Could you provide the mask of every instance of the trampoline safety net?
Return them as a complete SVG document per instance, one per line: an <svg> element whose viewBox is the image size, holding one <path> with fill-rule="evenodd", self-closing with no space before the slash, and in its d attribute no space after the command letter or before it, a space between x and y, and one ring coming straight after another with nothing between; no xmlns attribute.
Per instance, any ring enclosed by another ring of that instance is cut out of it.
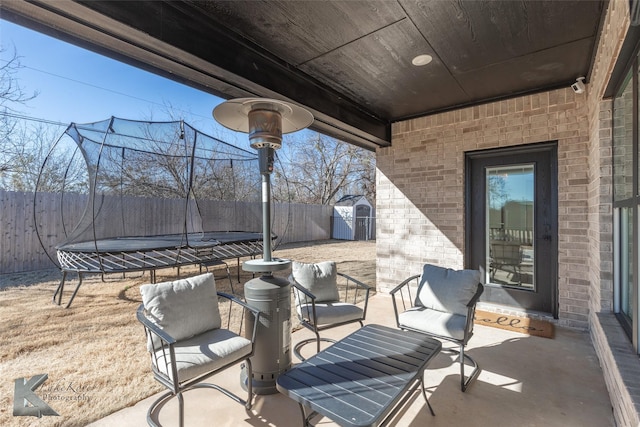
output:
<svg viewBox="0 0 640 427"><path fill-rule="evenodd" d="M144 270L261 253L261 211L258 203L256 209L248 209L249 202L258 201L260 196L260 175L256 153L237 147L199 131L182 121L166 122L132 121L113 117L107 120L86 124L71 124L50 151L41 168L35 194L50 188L54 169L64 168L64 175L56 191L62 193L62 201L56 213L44 212L37 196L34 205L35 223L42 224L37 215L56 215L64 228L64 239L54 243L56 254L48 256L64 271L91 272L107 272ZM47 249L47 230L37 229L43 248ZM69 207L84 201L82 213ZM60 158L65 158L66 165L61 165ZM66 156L55 154L62 150Z"/></svg>

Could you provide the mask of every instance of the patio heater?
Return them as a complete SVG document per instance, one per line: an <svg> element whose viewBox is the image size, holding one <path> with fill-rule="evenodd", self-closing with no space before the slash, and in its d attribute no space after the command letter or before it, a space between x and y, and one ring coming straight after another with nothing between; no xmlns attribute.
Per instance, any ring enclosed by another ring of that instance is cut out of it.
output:
<svg viewBox="0 0 640 427"><path fill-rule="evenodd" d="M247 303L259 309L263 313L256 334L255 352L251 359L253 378L248 378L244 367L241 373L241 382L243 387L247 388L247 381L252 381L253 391L257 394L272 394L277 392L276 381L278 375L289 369L291 365L290 340L291 293L289 280L273 276L274 272L287 269L291 263L288 259L272 258L271 241L271 187L270 176L273 171L275 150L282 147L282 135L306 128L313 122L313 116L306 110L296 105L279 100L255 98L240 98L227 101L214 108L213 115L216 121L225 127L235 131L248 133L251 146L258 151L262 186L263 258L243 262L242 267L245 272L259 273L260 277L248 281L244 287L245 298ZM246 330L249 335L254 331ZM248 320L245 324L252 325Z"/></svg>

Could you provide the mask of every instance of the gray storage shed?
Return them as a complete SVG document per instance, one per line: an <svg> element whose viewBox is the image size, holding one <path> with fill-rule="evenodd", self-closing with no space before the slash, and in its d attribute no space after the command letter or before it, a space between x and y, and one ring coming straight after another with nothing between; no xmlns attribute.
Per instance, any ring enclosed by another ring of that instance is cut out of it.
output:
<svg viewBox="0 0 640 427"><path fill-rule="evenodd" d="M375 220L372 206L363 195L346 195L339 200L334 206L332 222L332 238L336 239L351 240L369 240L375 238Z"/></svg>

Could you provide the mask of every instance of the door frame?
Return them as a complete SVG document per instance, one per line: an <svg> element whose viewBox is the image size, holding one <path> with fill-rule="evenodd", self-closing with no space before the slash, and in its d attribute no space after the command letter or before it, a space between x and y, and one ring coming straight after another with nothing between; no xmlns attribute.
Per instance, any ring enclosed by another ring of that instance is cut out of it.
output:
<svg viewBox="0 0 640 427"><path fill-rule="evenodd" d="M549 276L550 284L550 310L545 310L544 313L550 313L554 318L558 318L558 224L558 176L557 165L558 161L557 148L557 140L519 146L472 151L465 152L465 268L479 268L470 264L474 258L473 251L478 251L479 245L478 239L472 240L472 220L479 216L484 219L483 223L486 223L486 208L485 203L479 207L473 204L471 167L474 160L486 158L497 158L538 153L548 153L551 160L549 166L550 191L549 200L550 204L547 208L550 222L548 232L551 237L550 248L553 261L544 267ZM481 240L483 255L483 259L486 259L486 233L483 233ZM540 239L542 230L536 229L534 239ZM536 268L541 268L540 258L536 252ZM503 289L507 292L513 292L496 285L495 287ZM536 189L536 198L540 189ZM488 283L484 286L494 286Z"/></svg>

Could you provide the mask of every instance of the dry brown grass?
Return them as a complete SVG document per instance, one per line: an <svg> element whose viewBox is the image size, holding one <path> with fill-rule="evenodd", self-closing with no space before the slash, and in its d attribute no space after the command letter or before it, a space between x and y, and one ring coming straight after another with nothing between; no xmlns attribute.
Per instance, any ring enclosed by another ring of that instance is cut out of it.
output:
<svg viewBox="0 0 640 427"><path fill-rule="evenodd" d="M141 302L139 286L149 282L149 274L108 275L103 281L100 276L86 277L71 308L65 309L53 304L51 299L60 278L60 272L52 271L0 276L0 307L2 321L0 325L0 426L82 426L141 400L163 389L151 376L142 327L135 318L135 311ZM274 256L305 262L335 260L339 265L339 270L375 287L375 242L326 241L313 244L297 244L285 245L274 252ZM13 417L14 379L31 377L39 374L48 374L48 380L35 392L60 415L40 418ZM177 276L174 268L157 271L157 281L172 280ZM219 290L230 292L222 270L215 270L216 282ZM236 273L235 260L230 262L236 292L242 294L242 286L235 284ZM199 273L196 267L181 268L181 277ZM63 304L67 301L76 280L66 286ZM241 283L251 279L251 275L241 271ZM285 277L289 270L276 274Z"/></svg>

